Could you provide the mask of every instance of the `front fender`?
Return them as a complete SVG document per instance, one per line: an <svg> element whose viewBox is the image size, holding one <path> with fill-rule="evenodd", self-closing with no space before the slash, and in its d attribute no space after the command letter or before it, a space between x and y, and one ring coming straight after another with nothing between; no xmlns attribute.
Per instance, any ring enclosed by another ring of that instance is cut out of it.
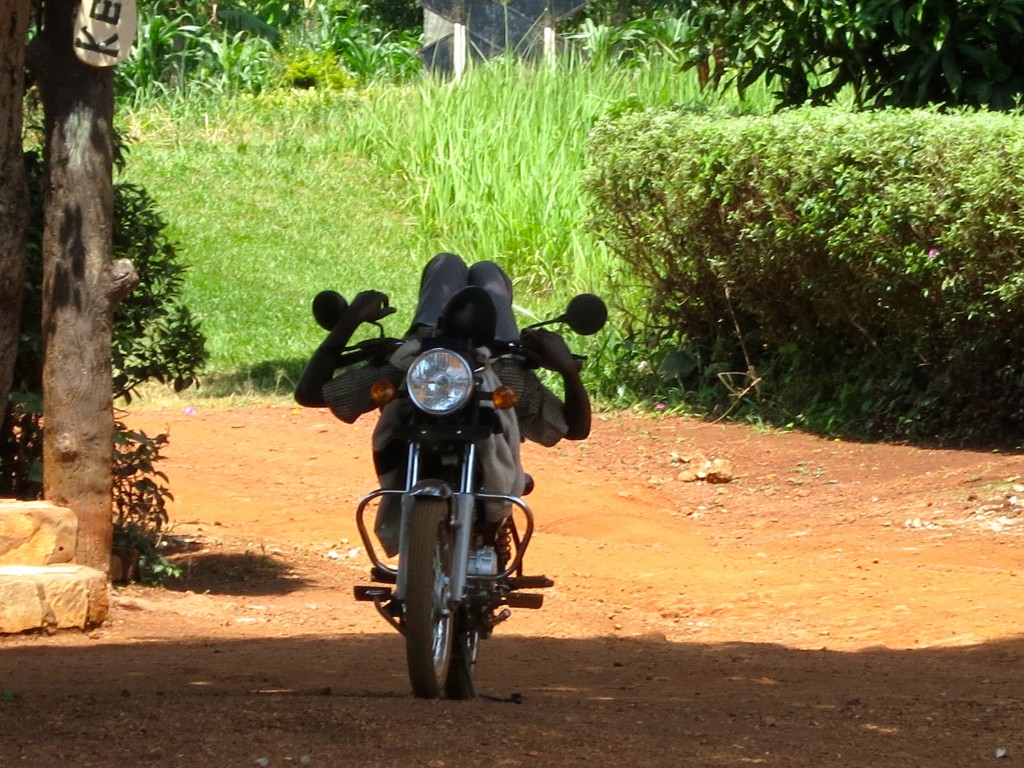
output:
<svg viewBox="0 0 1024 768"><path fill-rule="evenodd" d="M455 494L455 490L446 481L431 479L424 479L416 483L413 487L409 489L405 495L406 498L428 497L446 500L452 498Z"/></svg>

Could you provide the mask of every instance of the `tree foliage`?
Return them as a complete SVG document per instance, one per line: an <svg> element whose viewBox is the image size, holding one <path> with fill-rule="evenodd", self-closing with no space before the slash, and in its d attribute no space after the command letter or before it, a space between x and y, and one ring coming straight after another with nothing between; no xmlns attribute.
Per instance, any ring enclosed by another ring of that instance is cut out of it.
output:
<svg viewBox="0 0 1024 768"><path fill-rule="evenodd" d="M1024 91L1024 0L867 0L855 3L847 0L742 0L721 3L693 2L687 14L696 32L698 59L714 61L715 82L736 80L742 89L763 77L778 83L778 94L783 106L830 102L849 88L859 105L908 107L929 104L980 106L1002 110L1014 108Z"/></svg>
<svg viewBox="0 0 1024 768"><path fill-rule="evenodd" d="M165 235L166 224L150 195L138 185L123 183L115 186L113 247L115 256L132 260L140 279L138 287L116 308L113 326L113 380L115 397L130 400L137 386L148 381L158 381L180 391L196 384L196 373L206 361L205 338L196 319L181 299L186 268L178 262L175 246Z"/></svg>

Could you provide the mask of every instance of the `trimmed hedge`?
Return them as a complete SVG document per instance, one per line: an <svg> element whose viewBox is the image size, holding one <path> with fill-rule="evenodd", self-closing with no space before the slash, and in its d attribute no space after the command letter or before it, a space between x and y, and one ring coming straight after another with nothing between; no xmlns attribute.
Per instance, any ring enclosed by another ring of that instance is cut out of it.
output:
<svg viewBox="0 0 1024 768"><path fill-rule="evenodd" d="M593 227L641 283L647 298L643 326L632 330L654 338L661 381L712 412L748 412L829 433L977 444L1022 444L1024 422L1024 123L1012 116L901 111L852 114L832 109L804 109L763 117L724 118L659 111L632 112L611 117L594 129L586 185L592 200Z"/></svg>

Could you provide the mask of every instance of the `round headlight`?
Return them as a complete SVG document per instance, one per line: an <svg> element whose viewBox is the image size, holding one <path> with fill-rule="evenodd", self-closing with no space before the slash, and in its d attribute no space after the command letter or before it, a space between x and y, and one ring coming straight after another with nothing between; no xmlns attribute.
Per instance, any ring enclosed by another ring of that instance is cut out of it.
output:
<svg viewBox="0 0 1024 768"><path fill-rule="evenodd" d="M473 389L473 372L468 362L458 354L444 349L434 349L421 354L408 369L407 386L411 400L422 410L432 415L444 415L452 413L464 406L471 396Z"/></svg>

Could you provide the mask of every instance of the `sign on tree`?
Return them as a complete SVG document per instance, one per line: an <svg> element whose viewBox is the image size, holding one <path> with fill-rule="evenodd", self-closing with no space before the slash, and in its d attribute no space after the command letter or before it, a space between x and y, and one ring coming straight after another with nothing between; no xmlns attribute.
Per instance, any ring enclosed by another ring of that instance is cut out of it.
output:
<svg viewBox="0 0 1024 768"><path fill-rule="evenodd" d="M74 50L79 60L94 67L110 67L127 58L131 50L137 28L137 12L135 0L83 0L79 6L74 31Z"/></svg>

